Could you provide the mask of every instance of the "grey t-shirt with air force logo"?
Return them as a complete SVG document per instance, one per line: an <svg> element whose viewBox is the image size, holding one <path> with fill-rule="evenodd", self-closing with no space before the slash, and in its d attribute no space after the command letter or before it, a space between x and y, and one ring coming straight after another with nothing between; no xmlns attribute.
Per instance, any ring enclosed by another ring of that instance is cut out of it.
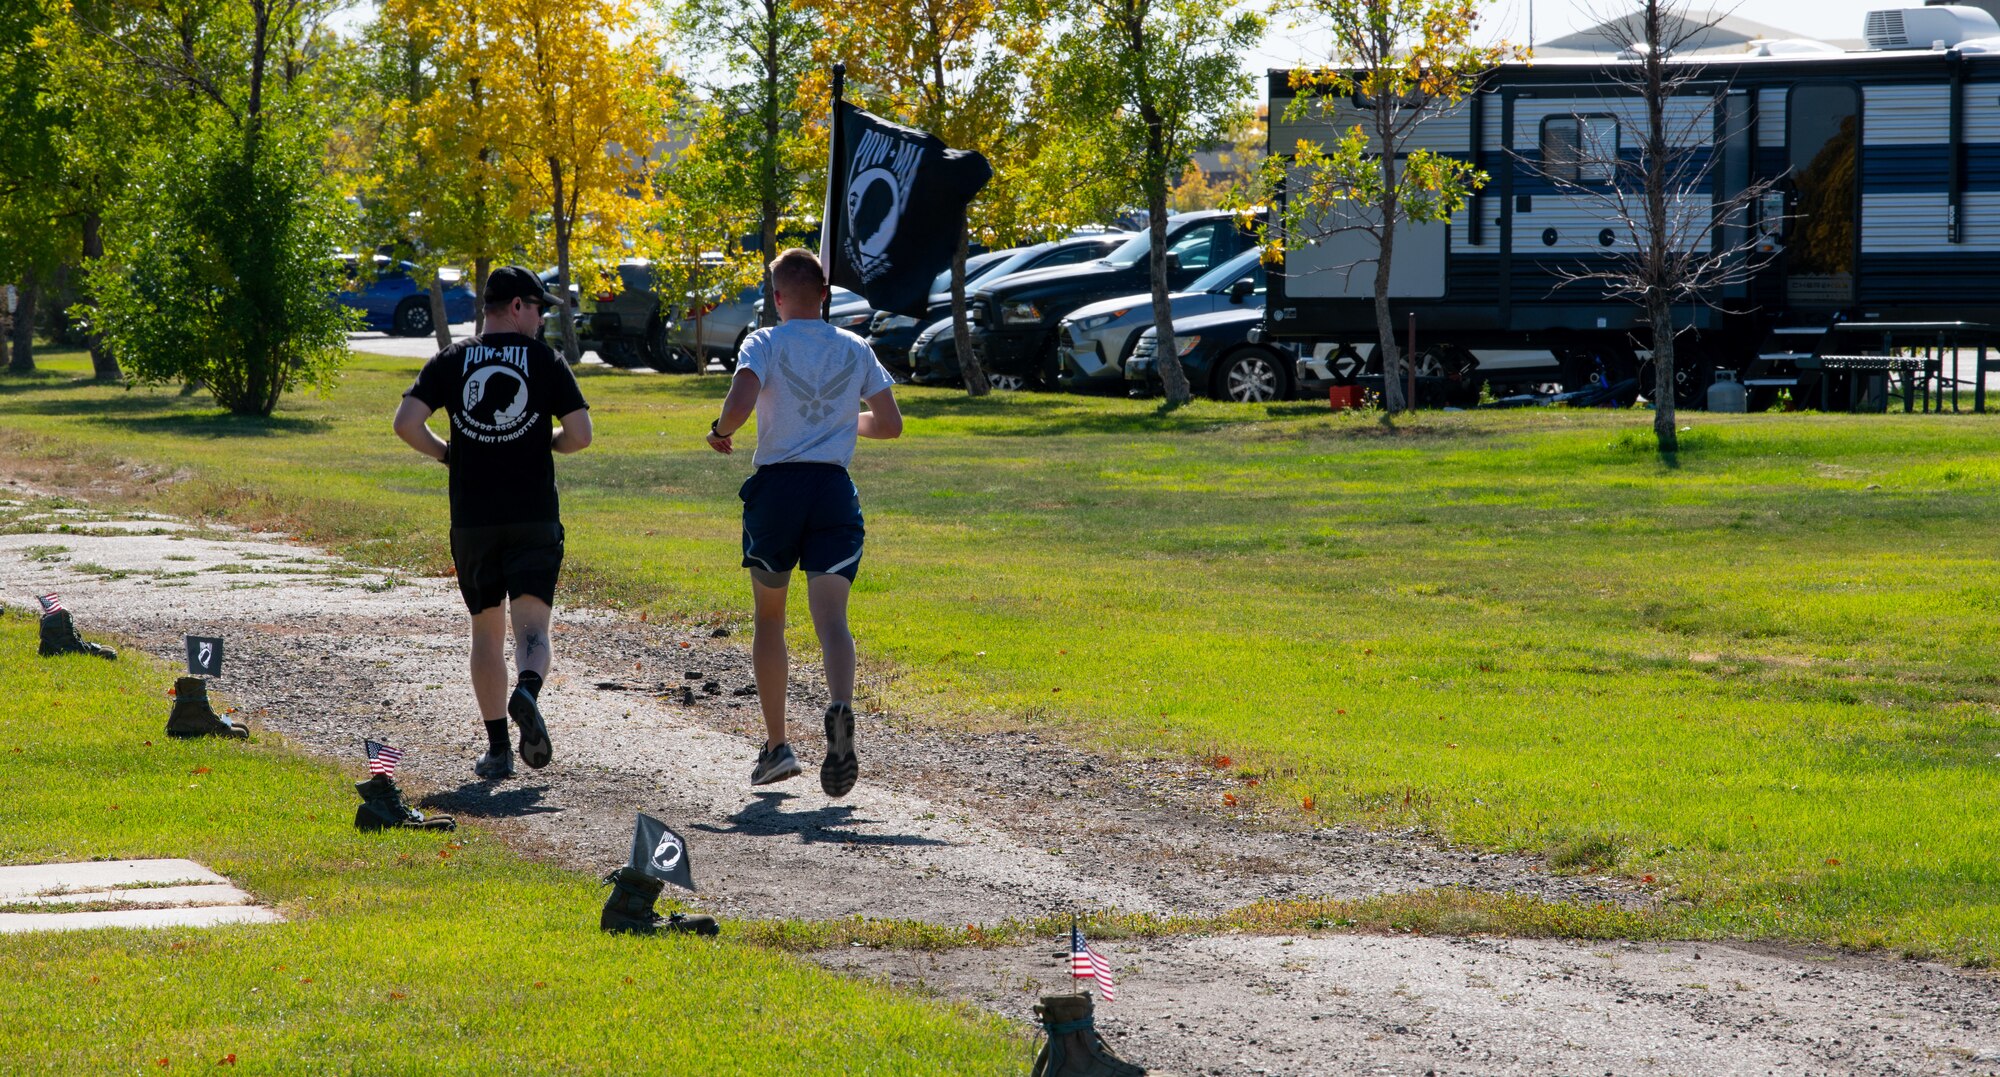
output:
<svg viewBox="0 0 2000 1077"><path fill-rule="evenodd" d="M738 369L753 372L761 383L756 410L757 442L752 464L759 467L777 463L814 462L849 466L856 446L859 402L893 385L893 379L861 338L818 319L794 319L750 333L739 350Z"/></svg>

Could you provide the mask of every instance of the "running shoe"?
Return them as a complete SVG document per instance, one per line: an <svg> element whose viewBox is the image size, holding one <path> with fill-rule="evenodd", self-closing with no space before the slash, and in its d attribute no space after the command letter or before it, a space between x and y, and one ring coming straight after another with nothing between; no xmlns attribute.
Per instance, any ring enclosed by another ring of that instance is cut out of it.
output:
<svg viewBox="0 0 2000 1077"><path fill-rule="evenodd" d="M855 722L851 706L842 702L828 706L825 716L827 747L821 770L822 789L829 797L841 797L852 791L858 776L858 760L854 744Z"/></svg>
<svg viewBox="0 0 2000 1077"><path fill-rule="evenodd" d="M767 748L761 749L749 783L755 786L770 784L798 776L802 769L791 746L787 743L778 745L775 749Z"/></svg>
<svg viewBox="0 0 2000 1077"><path fill-rule="evenodd" d="M551 762L552 748L536 698L517 686L509 701L508 714L520 729L519 756L530 768L539 769Z"/></svg>
<svg viewBox="0 0 2000 1077"><path fill-rule="evenodd" d="M511 754L488 751L477 759L472 767L476 776L489 780L496 780L511 777L516 773Z"/></svg>

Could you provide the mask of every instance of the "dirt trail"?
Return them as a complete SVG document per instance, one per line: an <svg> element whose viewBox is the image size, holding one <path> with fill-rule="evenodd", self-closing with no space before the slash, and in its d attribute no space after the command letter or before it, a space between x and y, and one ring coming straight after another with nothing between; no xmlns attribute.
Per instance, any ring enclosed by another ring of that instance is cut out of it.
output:
<svg viewBox="0 0 2000 1077"><path fill-rule="evenodd" d="M807 775L767 792L746 785L760 724L756 698L733 694L751 681L745 641L593 611L561 611L555 672L544 698L558 757L553 767L497 784L473 780L468 767L481 741L463 674L463 612L450 581L399 579L272 536L195 529L177 520L43 509L19 480L1 487L0 590L19 607L37 590L60 589L85 631L113 631L174 662L187 632L225 636L229 663L217 687L260 727L355 766L363 736L404 747L406 785L431 807L481 819L525 849L577 869L602 871L623 860L635 808L666 817L691 837L702 906L734 917L884 917L962 925L1083 907L1211 913L1264 897L1385 894L1446 885L1635 904L1651 899L1618 883L1545 875L1534 861L1445 850L1415 834L1382 834L1215 813L1219 781L1198 766L1093 756L1024 732L970 736L875 714L862 718L863 781L852 796L832 802L816 788L818 690L807 675L792 686L790 706ZM2000 1073L2000 983L1929 966L1715 946L1644 948L1515 941L1334 937L1187 939L1112 947L1123 990L1106 1027L1125 1053L1163 1069L1209 1073ZM854 950L820 955L829 965L928 987L1024 1018L1035 980L1052 985L1061 966L1044 946L931 955Z"/></svg>

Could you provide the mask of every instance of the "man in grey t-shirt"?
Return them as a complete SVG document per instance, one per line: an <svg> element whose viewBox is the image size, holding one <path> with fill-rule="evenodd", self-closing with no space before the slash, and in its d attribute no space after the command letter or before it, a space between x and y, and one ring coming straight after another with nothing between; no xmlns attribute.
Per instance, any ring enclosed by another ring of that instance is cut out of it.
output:
<svg viewBox="0 0 2000 1077"><path fill-rule="evenodd" d="M785 706L788 678L785 626L789 579L795 565L806 572L809 606L823 654L830 699L825 715L827 750L821 769L822 788L830 796L844 796L858 776L852 707L855 653L846 615L849 592L862 555L865 531L858 493L847 471L858 437L891 440L901 435L902 421L887 372L862 340L821 320L828 281L814 254L796 247L780 254L770 265L779 325L752 332L742 345L732 386L708 435L709 446L726 455L733 452L733 436L755 413L759 422L754 474L743 484L743 565L751 573L755 614L753 665L768 736L751 774L752 786L793 778L802 770L787 740Z"/></svg>

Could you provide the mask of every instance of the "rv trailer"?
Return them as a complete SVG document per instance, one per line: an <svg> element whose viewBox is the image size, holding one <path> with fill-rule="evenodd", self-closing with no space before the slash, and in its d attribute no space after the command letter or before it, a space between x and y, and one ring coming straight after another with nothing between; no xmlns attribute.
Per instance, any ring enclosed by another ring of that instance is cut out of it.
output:
<svg viewBox="0 0 2000 1077"><path fill-rule="evenodd" d="M1703 236L1718 249L1748 251L1743 278L1676 308L1678 403L1699 407L1715 371L1735 371L1758 408L1788 386L1798 398L1824 399L1829 383L1849 391L1829 356L1936 345L1946 325L1968 346L2000 321L2000 24L1978 7L1937 6L1870 13L1865 51L1762 42L1740 55L1703 55L1671 61L1679 91L1669 104L1669 128L1703 164L1681 201L1706 213L1767 181L1771 191ZM1446 226L1399 223L1390 286L1399 335L1414 327L1418 374L1440 374L1462 362L1472 384L1556 383L1571 391L1637 375L1650 349L1642 307L1577 275L1631 248L1624 222L1588 187L1614 178L1577 149L1586 143L1633 162L1645 136L1645 102L1615 74L1636 66L1631 55L1507 63L1486 75L1474 95L1419 125L1408 144L1467 160L1491 179ZM1285 261L1270 274L1264 335L1300 347L1301 381L1350 380L1365 373L1377 333L1373 310L1374 240L1362 231L1283 242ZM1361 118L1351 99L1320 97L1294 117L1292 75L1269 74L1270 153L1288 160L1302 139L1330 145Z"/></svg>

